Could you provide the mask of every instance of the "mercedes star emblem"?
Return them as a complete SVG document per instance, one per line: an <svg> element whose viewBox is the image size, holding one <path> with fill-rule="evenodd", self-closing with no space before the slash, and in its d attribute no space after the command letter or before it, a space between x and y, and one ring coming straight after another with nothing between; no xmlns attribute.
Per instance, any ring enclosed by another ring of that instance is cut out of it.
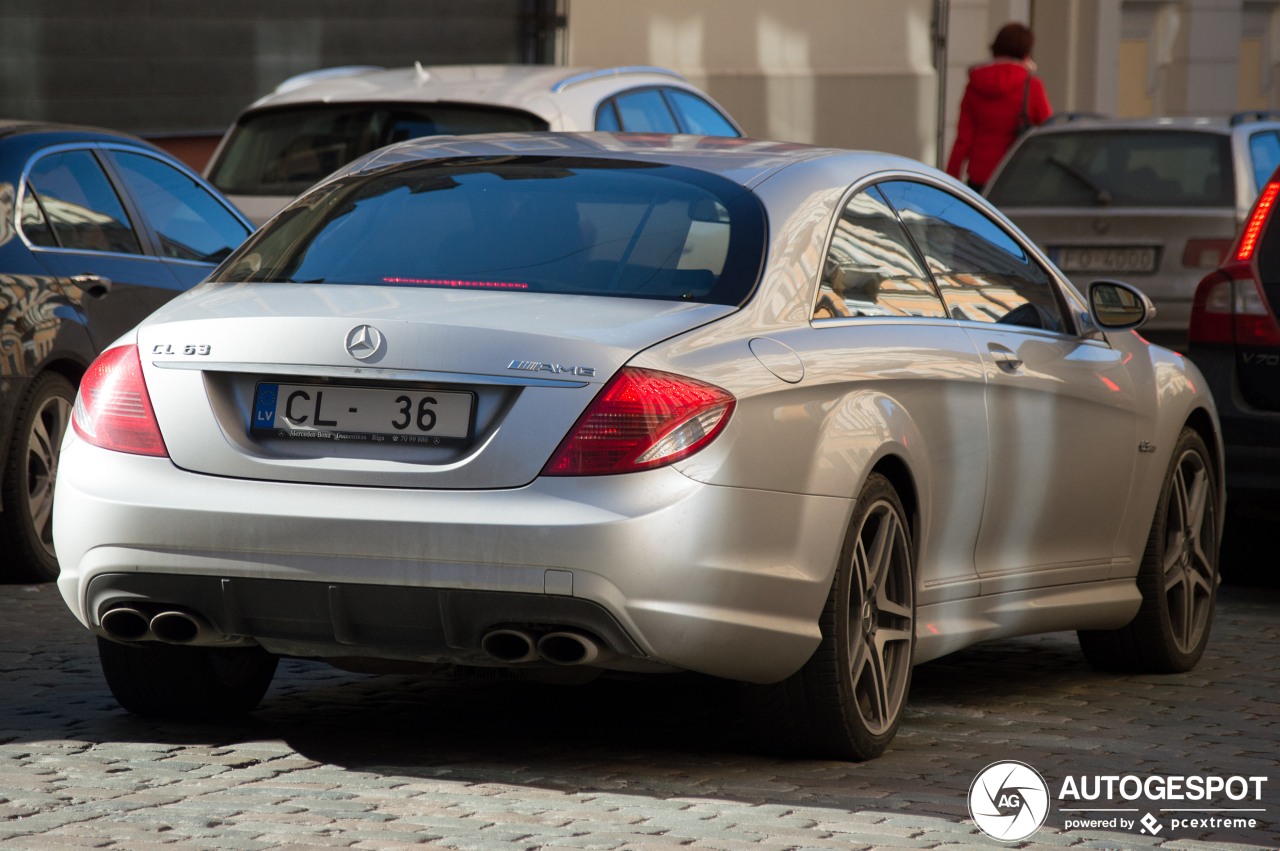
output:
<svg viewBox="0 0 1280 851"><path fill-rule="evenodd" d="M361 325L352 329L346 337L345 348L352 357L362 360L368 359L381 349L383 339L381 333L370 325Z"/></svg>

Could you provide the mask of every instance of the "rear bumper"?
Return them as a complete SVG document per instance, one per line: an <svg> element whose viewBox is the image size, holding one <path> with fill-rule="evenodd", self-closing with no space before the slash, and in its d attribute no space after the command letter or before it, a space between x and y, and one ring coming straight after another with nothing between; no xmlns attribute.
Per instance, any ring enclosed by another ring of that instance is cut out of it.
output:
<svg viewBox="0 0 1280 851"><path fill-rule="evenodd" d="M526 487L492 491L435 491L250 481L190 473L163 459L108 452L71 437L63 449L55 507L55 538L62 570L58 585L69 607L86 626L100 632L90 593L95 578L132 573L127 592L197 608L218 626L242 630L276 652L320 656L376 656L476 663L476 631L492 624L538 620L540 611L587 619L597 609L618 627L615 651L651 662L752 682L778 681L801 667L820 640L817 619L826 599L851 507L850 500L704 485L667 468L622 476L538 479ZM465 610L467 639L447 635L450 615ZM225 578L240 602L240 623L222 599ZM387 640L415 622L422 632L415 638ZM346 613L330 610L333 586ZM284 601L271 612L255 605L268 599ZM203 577L199 581L174 584L172 577Z"/></svg>
<svg viewBox="0 0 1280 851"><path fill-rule="evenodd" d="M1257 410L1243 400L1236 381L1236 352L1232 346L1201 346L1191 348L1189 355L1205 377L1217 406L1224 446L1226 486L1231 493L1232 509L1246 508L1239 500L1270 492L1280 497L1280 412Z"/></svg>

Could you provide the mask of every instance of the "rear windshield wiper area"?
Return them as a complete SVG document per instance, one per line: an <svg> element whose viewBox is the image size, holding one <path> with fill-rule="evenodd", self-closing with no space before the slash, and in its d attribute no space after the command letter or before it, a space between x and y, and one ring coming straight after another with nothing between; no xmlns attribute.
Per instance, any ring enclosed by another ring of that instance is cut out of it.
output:
<svg viewBox="0 0 1280 851"><path fill-rule="evenodd" d="M1101 206L1109 206L1113 200L1112 193L1082 172L1071 165L1055 157L1049 157L1047 161L1061 169L1095 192L1095 202Z"/></svg>

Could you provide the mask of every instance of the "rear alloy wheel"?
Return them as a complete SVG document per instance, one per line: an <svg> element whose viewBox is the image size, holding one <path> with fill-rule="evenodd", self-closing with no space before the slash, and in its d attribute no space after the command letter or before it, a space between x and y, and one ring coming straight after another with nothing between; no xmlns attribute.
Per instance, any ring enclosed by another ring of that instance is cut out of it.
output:
<svg viewBox="0 0 1280 851"><path fill-rule="evenodd" d="M1208 450L1197 432L1184 428L1176 446L1160 498L1137 581L1143 596L1142 606L1132 622L1119 630L1079 632L1080 644L1090 664L1102 670L1172 673L1190 670L1199 661L1210 635L1218 581L1218 490Z"/></svg>
<svg viewBox="0 0 1280 851"><path fill-rule="evenodd" d="M878 473L869 476L854 511L833 586L820 620L822 641L808 663L790 679L769 688L770 730L787 733L802 750L831 757L864 761L881 755L898 730L910 687L915 622L914 555L906 513L891 483Z"/></svg>
<svg viewBox="0 0 1280 851"><path fill-rule="evenodd" d="M33 381L19 411L4 473L3 511L0 516L6 548L14 558L5 560L8 570L0 578L45 582L56 580L59 571L53 543L53 500L61 445L69 425L76 391L67 379L55 373L45 373Z"/></svg>
<svg viewBox="0 0 1280 851"><path fill-rule="evenodd" d="M131 713L146 717L209 722L235 721L256 707L272 682L279 658L256 646L244 648L212 648L168 645L154 642L124 644L98 637L98 649L102 670L113 695L121 706Z"/></svg>

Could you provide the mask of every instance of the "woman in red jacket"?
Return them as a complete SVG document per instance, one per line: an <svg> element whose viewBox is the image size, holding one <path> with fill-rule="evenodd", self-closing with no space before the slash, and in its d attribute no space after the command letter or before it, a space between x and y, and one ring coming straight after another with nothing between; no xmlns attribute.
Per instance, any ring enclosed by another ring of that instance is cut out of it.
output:
<svg viewBox="0 0 1280 851"><path fill-rule="evenodd" d="M969 80L962 100L957 135L946 171L958 179L967 160L967 182L976 192L981 192L995 168L1023 130L1040 124L1053 113L1042 81L1034 75L1035 65L1029 58L1034 39L1032 32L1023 24L1009 23L1000 30L992 46L993 61L970 69Z"/></svg>

